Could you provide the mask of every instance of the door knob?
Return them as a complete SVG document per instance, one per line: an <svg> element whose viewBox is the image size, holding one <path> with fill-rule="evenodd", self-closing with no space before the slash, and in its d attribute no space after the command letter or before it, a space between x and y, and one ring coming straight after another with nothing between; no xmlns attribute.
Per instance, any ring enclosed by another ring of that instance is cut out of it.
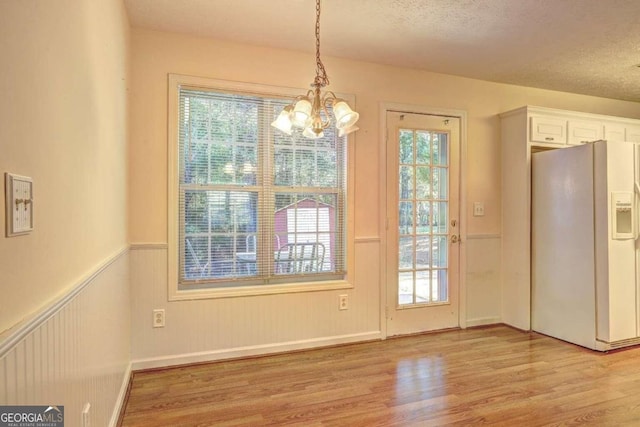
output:
<svg viewBox="0 0 640 427"><path fill-rule="evenodd" d="M451 243L458 243L460 240L459 236L457 235L452 235L451 238Z"/></svg>

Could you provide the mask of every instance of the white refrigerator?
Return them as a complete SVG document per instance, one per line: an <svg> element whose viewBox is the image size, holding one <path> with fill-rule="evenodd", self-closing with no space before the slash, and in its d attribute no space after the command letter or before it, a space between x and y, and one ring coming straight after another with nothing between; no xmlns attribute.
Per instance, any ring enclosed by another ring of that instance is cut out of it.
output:
<svg viewBox="0 0 640 427"><path fill-rule="evenodd" d="M638 267L638 236L640 232L638 217L638 205L640 201L640 144L628 142L599 141L579 146L535 153L532 157L532 330L595 350L604 351L640 343Z"/></svg>

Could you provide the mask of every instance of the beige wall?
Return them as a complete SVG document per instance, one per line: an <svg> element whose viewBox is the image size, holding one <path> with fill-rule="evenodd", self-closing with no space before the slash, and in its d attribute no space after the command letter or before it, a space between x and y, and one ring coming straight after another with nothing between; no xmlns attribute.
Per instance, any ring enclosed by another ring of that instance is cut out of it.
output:
<svg viewBox="0 0 640 427"><path fill-rule="evenodd" d="M469 201L485 201L486 217L476 218L467 213L469 234L500 233L500 142L499 113L528 104L549 107L629 117L640 117L640 104L487 82L414 70L334 58L323 58L330 77L332 90L355 94L357 107L361 117L356 138L356 236L379 235L377 217L370 214L378 211L379 188L375 186L380 165L379 102L395 102L468 111L468 126L467 197ZM132 242L166 242L167 218L166 212L167 104L167 73L174 73L280 86L307 88L314 75L315 65L313 56L294 52L242 45L181 35L140 30L133 30L133 61L132 108L131 185L130 236Z"/></svg>
<svg viewBox="0 0 640 427"><path fill-rule="evenodd" d="M35 229L30 235L8 238L0 236L0 283L3 289L0 304L0 334L32 315L66 292L105 260L127 244L127 106L129 23L121 0L26 0L0 2L0 94L0 171L30 176L34 184ZM4 228L4 203L2 203L0 222Z"/></svg>
<svg viewBox="0 0 640 427"><path fill-rule="evenodd" d="M279 86L307 88L314 75L315 63L312 55L159 32L132 30L132 75L129 236L132 243L161 243L137 247L132 256L132 325L134 366L143 367L273 351L375 337L383 328L380 265L385 262L381 224L385 214L380 208L379 200L386 190L379 185L381 143L379 132L380 102L403 103L445 109L464 110L468 113L466 174L467 230L469 236L465 282L466 309L463 314L469 325L497 322L501 320L500 281L501 183L499 113L527 104L613 115L640 118L640 104L486 82L458 77L328 57L323 58L331 79L331 90L354 94L361 118L355 140L355 288L349 292L350 308L346 313L337 311L337 291L210 300L167 302L166 253L167 231L167 74L174 73ZM152 308L166 308L167 328L152 330L150 322ZM471 216L472 201L485 201L485 216L481 218Z"/></svg>

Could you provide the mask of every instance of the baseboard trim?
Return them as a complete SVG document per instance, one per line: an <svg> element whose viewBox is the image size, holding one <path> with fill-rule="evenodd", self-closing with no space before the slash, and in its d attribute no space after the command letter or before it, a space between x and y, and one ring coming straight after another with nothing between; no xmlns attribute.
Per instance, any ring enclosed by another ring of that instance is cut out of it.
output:
<svg viewBox="0 0 640 427"><path fill-rule="evenodd" d="M281 343L242 347L227 349L183 354L160 357L138 359L132 361L132 370L135 371L189 364L255 356L278 353L322 347L382 339L382 335L381 331L371 331L362 333L328 337L307 340L293 341Z"/></svg>
<svg viewBox="0 0 640 427"><path fill-rule="evenodd" d="M129 389L131 385L132 373L132 364L133 363L129 362L125 371L122 381L119 393L117 397L116 402L113 409L111 418L109 423L109 427L117 427L120 423L120 419L124 411L127 400L129 393Z"/></svg>
<svg viewBox="0 0 640 427"><path fill-rule="evenodd" d="M502 324L502 321L500 317L485 317L483 318L467 319L466 322L466 326L467 328L471 327L491 325L498 324Z"/></svg>

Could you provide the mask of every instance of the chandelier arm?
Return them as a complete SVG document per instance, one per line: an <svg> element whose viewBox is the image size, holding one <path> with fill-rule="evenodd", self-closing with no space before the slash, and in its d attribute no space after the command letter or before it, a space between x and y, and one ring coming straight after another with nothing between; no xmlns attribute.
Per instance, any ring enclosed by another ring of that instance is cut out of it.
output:
<svg viewBox="0 0 640 427"><path fill-rule="evenodd" d="M304 95L299 95L292 99L291 105L294 105L299 101L306 98L307 99L312 99L313 97L313 92L312 90L308 90L308 92Z"/></svg>
<svg viewBox="0 0 640 427"><path fill-rule="evenodd" d="M335 99L335 97L333 98L329 97L327 92L323 98L322 99L321 106L325 116L326 120L322 122L323 129L326 129L331 123L330 113L328 112L327 105L329 103L333 104L333 99Z"/></svg>
<svg viewBox="0 0 640 427"><path fill-rule="evenodd" d="M338 98L333 91L325 91L325 95L324 97L325 101L323 102L331 101L332 106Z"/></svg>

